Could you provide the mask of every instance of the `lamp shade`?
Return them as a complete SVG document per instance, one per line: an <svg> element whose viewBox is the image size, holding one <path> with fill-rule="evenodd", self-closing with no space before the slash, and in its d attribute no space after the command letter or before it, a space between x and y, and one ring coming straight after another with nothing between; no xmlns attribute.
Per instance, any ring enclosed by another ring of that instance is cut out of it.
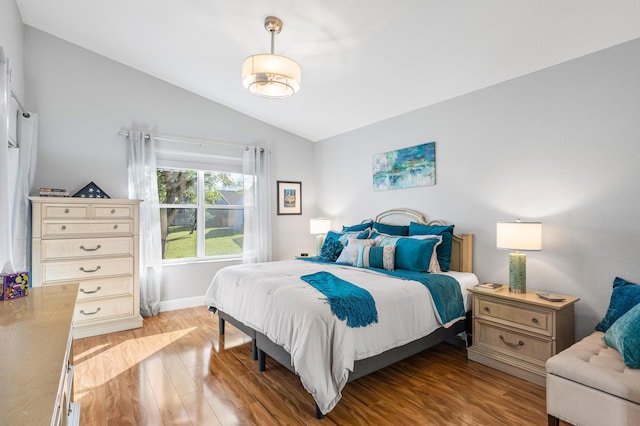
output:
<svg viewBox="0 0 640 426"><path fill-rule="evenodd" d="M541 250L541 222L521 222L497 222L496 231L496 245L498 249L527 250Z"/></svg>
<svg viewBox="0 0 640 426"><path fill-rule="evenodd" d="M301 69L298 63L287 57L274 54L259 54L248 57L244 61L242 67L242 79L244 87L248 89L252 94L259 96L271 98L285 98L293 95L300 89L301 77Z"/></svg>
<svg viewBox="0 0 640 426"><path fill-rule="evenodd" d="M331 220L324 218L311 218L310 221L310 234L324 234L328 233L331 229Z"/></svg>

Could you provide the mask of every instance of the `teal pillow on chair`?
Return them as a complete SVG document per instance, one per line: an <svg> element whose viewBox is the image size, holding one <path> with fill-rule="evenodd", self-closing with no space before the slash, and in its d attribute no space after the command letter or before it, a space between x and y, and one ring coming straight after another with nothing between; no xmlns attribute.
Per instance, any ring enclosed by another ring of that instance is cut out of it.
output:
<svg viewBox="0 0 640 426"><path fill-rule="evenodd" d="M622 356L625 366L632 368L640 368L640 302L619 318L612 324L604 335L603 339L607 345L618 350Z"/></svg>
<svg viewBox="0 0 640 426"><path fill-rule="evenodd" d="M614 322L637 304L640 303L640 285L628 281L619 277L615 277L613 284L613 288L609 306L605 316L600 323L596 325L595 330L605 332L614 324Z"/></svg>

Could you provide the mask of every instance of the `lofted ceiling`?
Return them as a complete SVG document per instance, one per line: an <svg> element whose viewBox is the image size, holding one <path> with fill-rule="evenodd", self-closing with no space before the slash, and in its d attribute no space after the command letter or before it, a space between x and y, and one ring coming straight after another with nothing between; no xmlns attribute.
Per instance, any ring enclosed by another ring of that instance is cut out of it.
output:
<svg viewBox="0 0 640 426"><path fill-rule="evenodd" d="M268 123L313 141L317 141L470 92L640 37L640 0L211 0L16 0L24 23L28 25ZM278 100L255 97L247 92L241 84L241 63L249 55L270 52L270 37L262 25L267 15L278 16L284 23L282 33L275 38L275 52L293 58L302 66L302 89L294 97Z"/></svg>

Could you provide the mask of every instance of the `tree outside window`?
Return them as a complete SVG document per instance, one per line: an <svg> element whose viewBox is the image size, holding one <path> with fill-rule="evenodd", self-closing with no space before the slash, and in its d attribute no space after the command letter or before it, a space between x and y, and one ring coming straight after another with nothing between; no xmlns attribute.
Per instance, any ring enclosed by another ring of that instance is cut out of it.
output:
<svg viewBox="0 0 640 426"><path fill-rule="evenodd" d="M162 249L163 259L183 259L219 257L236 257L242 254L244 223L243 175L236 173L181 169L157 168L157 176L160 207Z"/></svg>

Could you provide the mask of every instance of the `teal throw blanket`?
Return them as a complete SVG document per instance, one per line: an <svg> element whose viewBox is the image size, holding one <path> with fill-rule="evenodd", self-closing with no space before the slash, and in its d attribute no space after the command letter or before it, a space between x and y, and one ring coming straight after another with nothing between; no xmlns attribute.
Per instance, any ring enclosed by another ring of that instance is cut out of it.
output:
<svg viewBox="0 0 640 426"><path fill-rule="evenodd" d="M308 283L326 296L332 312L341 320L346 320L348 326L353 328L360 327L364 327L372 323L378 323L378 315L374 300L370 293L366 290L340 278L330 273L324 271L308 275L301 276L301 279Z"/></svg>
<svg viewBox="0 0 640 426"><path fill-rule="evenodd" d="M394 271L390 271L379 269L374 269L378 272L404 279L416 281L424 285L430 292L437 313L440 321L444 327L448 327L458 320L465 317L465 310L460 286L456 280L450 276L442 274L434 274L397 269Z"/></svg>

